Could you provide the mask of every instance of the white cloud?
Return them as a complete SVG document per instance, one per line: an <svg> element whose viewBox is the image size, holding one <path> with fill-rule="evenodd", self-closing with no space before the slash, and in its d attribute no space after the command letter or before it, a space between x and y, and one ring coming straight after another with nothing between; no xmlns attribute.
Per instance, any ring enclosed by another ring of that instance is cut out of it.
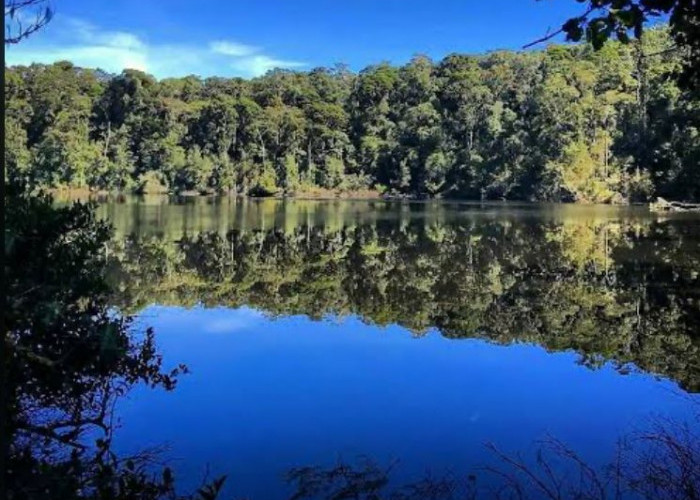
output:
<svg viewBox="0 0 700 500"><path fill-rule="evenodd" d="M210 50L216 53L236 57L248 56L261 50L257 47L252 46L230 41L218 41L210 43Z"/></svg>
<svg viewBox="0 0 700 500"><path fill-rule="evenodd" d="M68 60L79 66L96 68L100 68L106 71L117 73L126 68L139 69L144 71L148 70L147 60L144 54L138 51L107 46L72 46L74 47L37 49L8 52L6 58L8 65L28 65L32 63L51 63L62 60Z"/></svg>
<svg viewBox="0 0 700 500"><path fill-rule="evenodd" d="M97 31L97 27L93 24L85 20L77 18L65 16L57 19L55 22L63 22L65 25L65 29L73 31L79 35L77 36L84 38L88 38L94 35Z"/></svg>
<svg viewBox="0 0 700 500"><path fill-rule="evenodd" d="M259 76L264 74L271 69L280 68L292 69L305 66L305 63L296 61L289 61L281 60L262 55L255 55L255 56L240 58L231 62L231 67L247 76Z"/></svg>
<svg viewBox="0 0 700 500"><path fill-rule="evenodd" d="M70 18L64 18L63 23L59 25L59 33L67 42L48 45L40 44L42 38L38 35L21 44L6 51L7 64L51 63L60 60L68 60L79 66L100 68L112 72L118 72L126 68L139 69L145 71L149 69L147 53L147 46L134 34L119 31L109 32L100 32L96 26L82 20Z"/></svg>
<svg viewBox="0 0 700 500"><path fill-rule="evenodd" d="M104 31L92 24L83 20L72 18L66 18L66 24L73 33L77 41L86 44L131 50L144 50L148 47L137 36L131 33L120 31Z"/></svg>
<svg viewBox="0 0 700 500"><path fill-rule="evenodd" d="M234 310L227 310L225 316L216 318L208 321L201 321L202 332L219 334L226 333L232 333L250 328L258 324L266 318L260 311L244 307Z"/></svg>
<svg viewBox="0 0 700 500"><path fill-rule="evenodd" d="M134 50L142 50L146 48L143 42L136 36L130 33L118 32L108 33L101 37L103 44L113 47Z"/></svg>
<svg viewBox="0 0 700 500"><path fill-rule="evenodd" d="M124 31L106 31L84 20L64 17L60 22L56 18L53 32L59 39L47 40L50 32L42 33L22 44L11 47L6 51L6 65L28 65L35 62L48 64L61 60L68 60L79 66L97 68L116 74L128 68L149 72L159 78L183 76L193 73L202 76L241 76L250 77L259 76L274 68L297 68L305 66L302 62L279 59L265 54L263 49L231 40L221 40L213 41L207 45L159 44L148 43L136 34Z"/></svg>

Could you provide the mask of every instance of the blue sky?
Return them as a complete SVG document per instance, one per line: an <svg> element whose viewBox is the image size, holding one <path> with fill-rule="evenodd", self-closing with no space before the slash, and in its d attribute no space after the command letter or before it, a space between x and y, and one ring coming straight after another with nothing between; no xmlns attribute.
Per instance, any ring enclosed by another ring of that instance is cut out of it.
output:
<svg viewBox="0 0 700 500"><path fill-rule="evenodd" d="M257 76L275 67L302 69L346 63L355 71L382 60L401 65L418 52L439 59L452 52L477 53L503 48L516 49L560 25L564 20L580 11L582 5L573 0L275 0L116 0L110 1L78 0L50 0L56 14L49 26L26 41L6 49L6 63L10 65L66 59L84 67L98 67L111 72L118 72L127 67L142 69L160 78L193 74L203 76Z"/></svg>

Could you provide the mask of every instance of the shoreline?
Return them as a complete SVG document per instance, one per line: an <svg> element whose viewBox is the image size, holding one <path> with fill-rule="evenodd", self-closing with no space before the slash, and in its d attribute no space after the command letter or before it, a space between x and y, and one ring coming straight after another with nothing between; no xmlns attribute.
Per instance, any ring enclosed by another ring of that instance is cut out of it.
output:
<svg viewBox="0 0 700 500"><path fill-rule="evenodd" d="M352 190L346 191L324 190L301 191L291 194L276 194L268 196L257 196L227 191L220 192L202 193L189 191L177 192L140 193L131 191L94 190L87 188L45 188L41 190L57 198L74 201L110 197L142 196L153 197L165 197L189 199L224 197L229 197L253 200L332 200L405 200L418 201L422 198L407 196L393 196L385 195L376 190Z"/></svg>
<svg viewBox="0 0 700 500"><path fill-rule="evenodd" d="M106 198L140 197L188 199L201 199L221 197L237 198L254 201L273 200L320 201L377 201L423 203L436 201L450 203L477 203L493 205L503 203L514 203L533 204L546 203L579 206L616 206L620 207L647 206L654 212L655 202L595 203L581 201L574 202L562 201L523 200L514 199L490 200L450 197L425 197L413 195L384 194L377 190L369 189L341 191L321 188L307 191L301 191L291 194L276 194L268 196L256 196L234 192L218 192L204 193L189 191L177 193L172 192L154 193L138 193L131 191L120 191L98 190L87 188L44 188L43 191L51 195L58 201L104 200Z"/></svg>

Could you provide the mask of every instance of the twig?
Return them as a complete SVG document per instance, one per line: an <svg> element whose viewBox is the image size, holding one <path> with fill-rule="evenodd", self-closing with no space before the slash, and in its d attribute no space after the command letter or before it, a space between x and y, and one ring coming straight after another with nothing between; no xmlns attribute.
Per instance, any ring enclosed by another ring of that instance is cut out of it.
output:
<svg viewBox="0 0 700 500"><path fill-rule="evenodd" d="M561 28L554 32L547 34L541 38L527 44L523 46L523 49L529 48L549 40L560 34L564 31L563 25ZM594 7L589 7L587 11L575 18L580 22L585 20L595 9Z"/></svg>

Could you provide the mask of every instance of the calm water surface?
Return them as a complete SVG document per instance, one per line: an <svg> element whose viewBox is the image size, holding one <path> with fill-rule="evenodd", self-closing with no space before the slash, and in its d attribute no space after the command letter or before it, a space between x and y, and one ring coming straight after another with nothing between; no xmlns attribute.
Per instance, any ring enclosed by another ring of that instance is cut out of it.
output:
<svg viewBox="0 0 700 500"><path fill-rule="evenodd" d="M384 463L401 459L394 479L413 478L425 471L467 473L493 459L483 444L489 441L508 451L532 451L534 441L550 434L566 442L594 465L610 460L617 438L656 415L687 419L700 389L700 216L658 216L641 207L455 203L396 203L372 201L303 202L271 200L132 198L100 204L99 213L117 227L111 252L115 306L138 316L138 326L154 326L166 365L185 362L191 370L173 393L136 390L120 407L119 447L128 451L168 442L174 468L187 485L199 485L208 465L210 476L227 473L230 491L253 498L278 498L290 492L282 477L290 467L333 463L366 455Z"/></svg>

